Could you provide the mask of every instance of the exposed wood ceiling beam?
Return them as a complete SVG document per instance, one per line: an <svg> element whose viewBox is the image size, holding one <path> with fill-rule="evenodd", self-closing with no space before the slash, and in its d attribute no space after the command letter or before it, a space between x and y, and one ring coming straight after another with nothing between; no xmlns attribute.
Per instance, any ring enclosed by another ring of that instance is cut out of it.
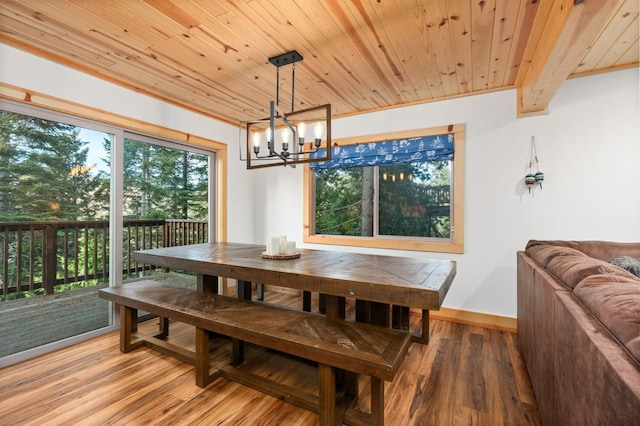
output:
<svg viewBox="0 0 640 426"><path fill-rule="evenodd" d="M616 11L620 8L623 0L554 0L550 10L541 9L537 12L545 11L536 17L535 26L542 27L541 35L533 53L528 67L524 70L524 77L518 87L518 116L538 114L547 111L549 103L562 84L577 66L587 51Z"/></svg>

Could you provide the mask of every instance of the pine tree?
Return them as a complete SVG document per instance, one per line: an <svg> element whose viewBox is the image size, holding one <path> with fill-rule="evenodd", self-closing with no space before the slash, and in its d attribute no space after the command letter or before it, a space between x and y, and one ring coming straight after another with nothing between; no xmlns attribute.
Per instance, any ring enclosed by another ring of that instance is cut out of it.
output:
<svg viewBox="0 0 640 426"><path fill-rule="evenodd" d="M90 219L93 213L87 209L85 199L93 194L97 186L98 182L93 174L87 173L90 169L86 164L88 148L88 143L79 139L79 129L75 126L9 112L2 111L0 117L0 216L1 220L67 220Z"/></svg>
<svg viewBox="0 0 640 426"><path fill-rule="evenodd" d="M182 150L164 147L134 140L125 140L124 161L125 216L129 218L180 219L206 219L208 210L208 161L206 156Z"/></svg>

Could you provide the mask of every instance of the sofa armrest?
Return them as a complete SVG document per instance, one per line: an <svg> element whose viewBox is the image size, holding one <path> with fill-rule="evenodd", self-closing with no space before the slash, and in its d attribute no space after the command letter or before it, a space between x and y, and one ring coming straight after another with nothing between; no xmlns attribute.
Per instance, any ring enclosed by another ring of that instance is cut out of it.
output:
<svg viewBox="0 0 640 426"><path fill-rule="evenodd" d="M640 364L630 354L626 352L602 325L584 309L570 292L557 293L558 301L555 306L555 333L557 337L553 361L554 367L554 418L556 424L571 425L600 424L623 425L637 425L640 418Z"/></svg>

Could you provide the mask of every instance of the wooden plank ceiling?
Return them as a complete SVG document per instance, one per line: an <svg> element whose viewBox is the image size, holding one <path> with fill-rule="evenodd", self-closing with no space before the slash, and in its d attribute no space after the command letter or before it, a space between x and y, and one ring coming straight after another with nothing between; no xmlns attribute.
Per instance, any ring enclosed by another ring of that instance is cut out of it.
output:
<svg viewBox="0 0 640 426"><path fill-rule="evenodd" d="M523 114L543 112L563 81L569 77L639 65L639 0L623 0L244 0L0 0L0 41L169 102L234 124L238 121L266 117L268 102L276 96L276 69L267 58L294 49L305 58L295 68L295 110L330 102L334 117L514 87L518 89L518 110ZM286 112L291 109L291 65L280 70L280 105Z"/></svg>

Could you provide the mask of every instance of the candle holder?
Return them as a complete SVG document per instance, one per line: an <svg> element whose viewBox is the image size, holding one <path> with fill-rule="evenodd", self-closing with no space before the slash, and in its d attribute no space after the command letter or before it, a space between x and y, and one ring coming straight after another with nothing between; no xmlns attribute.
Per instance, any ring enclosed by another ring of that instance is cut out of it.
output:
<svg viewBox="0 0 640 426"><path fill-rule="evenodd" d="M283 254L271 255L266 252L263 252L261 256L261 257L265 259L276 260L287 260L299 258L302 254L300 252L296 252L292 254Z"/></svg>

